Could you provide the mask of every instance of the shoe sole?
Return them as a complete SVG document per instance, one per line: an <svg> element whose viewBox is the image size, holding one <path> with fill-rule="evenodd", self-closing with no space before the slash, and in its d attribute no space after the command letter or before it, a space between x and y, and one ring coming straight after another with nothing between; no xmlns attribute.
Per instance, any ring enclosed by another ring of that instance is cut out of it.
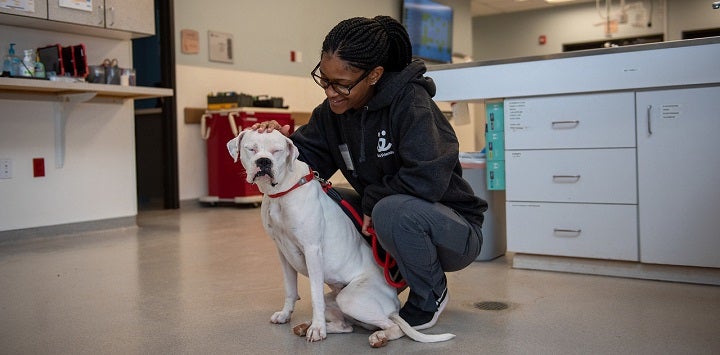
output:
<svg viewBox="0 0 720 355"><path fill-rule="evenodd" d="M438 307L438 309L434 314L432 319L428 322L427 323L418 325L412 327L416 330L422 330L430 328L435 325L441 313L442 313L448 302L448 298L447 288L443 299Z"/></svg>

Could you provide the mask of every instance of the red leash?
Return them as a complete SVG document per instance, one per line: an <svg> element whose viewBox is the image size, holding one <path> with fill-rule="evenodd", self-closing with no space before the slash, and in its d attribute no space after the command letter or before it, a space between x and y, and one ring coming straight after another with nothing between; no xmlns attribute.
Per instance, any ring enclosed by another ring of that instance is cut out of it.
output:
<svg viewBox="0 0 720 355"><path fill-rule="evenodd" d="M367 230L371 235L369 236L374 258L377 264L383 268L385 278L387 283L394 287L399 289L405 287L407 284L404 279L398 282L393 280L390 274L390 269L396 265L396 261L391 256L388 252L385 252L385 257L383 260L378 252L383 248L379 244L375 230L371 227L367 228ZM363 220L361 216L357 212L346 200L342 200L340 203L350 212L355 220L362 226Z"/></svg>

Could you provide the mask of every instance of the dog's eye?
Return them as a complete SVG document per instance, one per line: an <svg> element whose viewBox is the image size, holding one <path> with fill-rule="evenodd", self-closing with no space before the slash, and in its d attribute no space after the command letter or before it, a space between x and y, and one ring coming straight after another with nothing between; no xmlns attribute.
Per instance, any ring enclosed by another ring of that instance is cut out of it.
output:
<svg viewBox="0 0 720 355"><path fill-rule="evenodd" d="M257 153L257 149L254 147L246 147L246 149L252 153Z"/></svg>
<svg viewBox="0 0 720 355"><path fill-rule="evenodd" d="M272 153L270 154L275 155L282 152L282 149L275 149L270 152Z"/></svg>

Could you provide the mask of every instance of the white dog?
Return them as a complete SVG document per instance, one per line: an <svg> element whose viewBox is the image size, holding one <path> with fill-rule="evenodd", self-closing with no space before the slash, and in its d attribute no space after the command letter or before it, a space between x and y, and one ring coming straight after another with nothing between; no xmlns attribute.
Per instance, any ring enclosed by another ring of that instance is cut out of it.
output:
<svg viewBox="0 0 720 355"><path fill-rule="evenodd" d="M261 207L262 222L266 231L278 248L284 276L285 298L284 308L271 316L271 323L285 323L289 321L298 297L297 272L309 277L313 312L312 321L294 327L295 334L306 337L308 341L319 341L326 338L327 333L343 333L352 331L351 321L372 330L380 328L369 337L371 347L380 347L406 334L414 340L422 342L437 342L452 339L454 334L425 335L415 330L397 314L400 306L396 289L387 284L380 268L374 261L371 248L341 209L324 191L306 163L297 160L299 152L290 139L275 131L268 133L247 130L226 144L235 161L239 158L247 173L247 182L256 184L264 195ZM323 297L324 284L328 285L331 291Z"/></svg>

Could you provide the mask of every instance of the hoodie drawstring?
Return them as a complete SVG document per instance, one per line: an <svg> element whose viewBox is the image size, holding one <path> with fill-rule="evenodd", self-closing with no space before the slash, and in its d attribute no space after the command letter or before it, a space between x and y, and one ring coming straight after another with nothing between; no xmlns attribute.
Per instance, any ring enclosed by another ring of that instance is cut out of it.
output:
<svg viewBox="0 0 720 355"><path fill-rule="evenodd" d="M361 163L365 162L366 158L365 151L365 125L366 115L368 111L368 106L364 106L361 117L361 133L360 150L359 163Z"/></svg>

